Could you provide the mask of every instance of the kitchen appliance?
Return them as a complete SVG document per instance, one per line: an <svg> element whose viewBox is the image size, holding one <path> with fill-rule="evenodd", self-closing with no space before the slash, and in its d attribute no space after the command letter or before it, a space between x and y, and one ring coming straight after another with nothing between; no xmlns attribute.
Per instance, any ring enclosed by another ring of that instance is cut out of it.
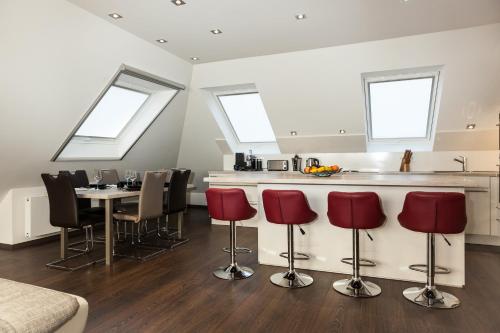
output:
<svg viewBox="0 0 500 333"><path fill-rule="evenodd" d="M270 171L288 171L289 169L289 164L288 160L268 160L267 163L267 170Z"/></svg>
<svg viewBox="0 0 500 333"><path fill-rule="evenodd" d="M320 165L319 159L315 158L308 158L306 161L306 165L307 167L311 167L316 166L314 167L319 167Z"/></svg>
<svg viewBox="0 0 500 333"><path fill-rule="evenodd" d="M300 171L302 167L301 168L302 159L296 154L292 159L292 165L293 171Z"/></svg>
<svg viewBox="0 0 500 333"><path fill-rule="evenodd" d="M247 164L245 160L245 154L243 153L235 153L235 159L234 170L238 171L242 171L247 169Z"/></svg>

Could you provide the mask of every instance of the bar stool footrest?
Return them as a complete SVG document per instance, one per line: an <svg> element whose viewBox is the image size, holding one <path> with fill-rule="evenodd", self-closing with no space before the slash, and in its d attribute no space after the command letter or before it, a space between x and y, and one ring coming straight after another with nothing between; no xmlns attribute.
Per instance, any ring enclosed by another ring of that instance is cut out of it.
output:
<svg viewBox="0 0 500 333"><path fill-rule="evenodd" d="M307 254L299 252L294 252L294 260L310 260L310 256ZM279 255L284 258L288 259L288 252L281 252Z"/></svg>
<svg viewBox="0 0 500 333"><path fill-rule="evenodd" d="M249 254L253 252L254 251L248 248L242 247L236 247L235 249L235 253L245 254ZM221 249L223 252L230 253L230 249L229 247L225 247Z"/></svg>
<svg viewBox="0 0 500 333"><path fill-rule="evenodd" d="M375 267L376 265L376 263L375 262L371 260L359 258L359 264L360 266L369 267ZM342 257L341 262L352 266L353 264L353 258L343 258Z"/></svg>
<svg viewBox="0 0 500 333"><path fill-rule="evenodd" d="M414 264L409 266L409 269L420 272L426 273L428 272L427 265L425 264ZM435 266L435 274L450 274L451 272L452 271L448 268L440 266Z"/></svg>

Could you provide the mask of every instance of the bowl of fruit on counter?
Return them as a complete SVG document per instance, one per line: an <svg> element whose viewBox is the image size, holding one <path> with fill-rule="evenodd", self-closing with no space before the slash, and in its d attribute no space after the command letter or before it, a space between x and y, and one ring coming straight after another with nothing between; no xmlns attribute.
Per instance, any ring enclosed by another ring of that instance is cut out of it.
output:
<svg viewBox="0 0 500 333"><path fill-rule="evenodd" d="M303 172L305 174L310 174L319 177L329 177L335 174L341 173L342 169L337 165L333 165L331 166L318 166L306 167Z"/></svg>

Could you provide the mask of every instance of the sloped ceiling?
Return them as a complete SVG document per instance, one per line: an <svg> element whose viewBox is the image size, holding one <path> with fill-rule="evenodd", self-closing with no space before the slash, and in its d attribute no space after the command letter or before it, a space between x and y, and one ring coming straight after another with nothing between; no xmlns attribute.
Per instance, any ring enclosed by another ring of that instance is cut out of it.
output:
<svg viewBox="0 0 500 333"><path fill-rule="evenodd" d="M177 7L167 0L68 0L122 28L187 60L191 57L199 57L201 62L208 62L347 44L455 29L500 22L500 1L496 0L318 0L270 0L266 1L230 0L185 0L186 5ZM124 18L116 21L107 15L116 12ZM308 17L304 20L297 21L294 16L303 12ZM218 28L224 32L216 37L209 31ZM165 44L158 44L154 41L161 38L168 40Z"/></svg>
<svg viewBox="0 0 500 333"><path fill-rule="evenodd" d="M165 51L152 45L129 33L113 26L76 6L65 1L4 0L0 2L0 43L2 47L0 54L0 112L1 116L0 147L0 171L2 178L0 185L0 201L6 191L12 188L42 185L40 173L82 168L92 172L94 168L117 168L121 170L128 168L141 171L176 166L187 100L187 92L180 93L149 129L123 161L107 162L50 162L51 158L122 64L126 64L188 86L191 78L192 65Z"/></svg>

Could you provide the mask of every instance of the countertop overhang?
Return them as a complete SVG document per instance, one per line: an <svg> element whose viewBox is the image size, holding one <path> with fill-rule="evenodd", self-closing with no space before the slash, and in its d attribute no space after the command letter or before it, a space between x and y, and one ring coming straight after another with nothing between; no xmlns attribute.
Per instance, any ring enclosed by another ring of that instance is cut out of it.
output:
<svg viewBox="0 0 500 333"><path fill-rule="evenodd" d="M326 177L319 177L312 175L308 175L297 172L248 172L226 171L211 171L208 177L203 178L205 182L216 184L248 185L269 184L327 185L350 185L373 186L402 186L425 187L445 187L468 188L481 188L486 187L475 172L473 178L471 173L466 173L418 172L409 173L391 172L343 173ZM481 173L485 177L490 177L495 173Z"/></svg>

